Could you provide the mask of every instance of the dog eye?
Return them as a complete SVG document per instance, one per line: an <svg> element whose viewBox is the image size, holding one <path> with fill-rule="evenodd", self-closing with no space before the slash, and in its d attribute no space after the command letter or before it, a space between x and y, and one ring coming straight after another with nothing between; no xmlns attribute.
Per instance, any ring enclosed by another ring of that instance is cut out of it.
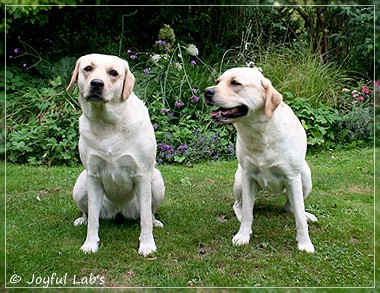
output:
<svg viewBox="0 0 380 293"><path fill-rule="evenodd" d="M231 85L237 86L242 85L241 83L235 80L232 80L231 83Z"/></svg>
<svg viewBox="0 0 380 293"><path fill-rule="evenodd" d="M112 70L108 72L110 73L109 74L114 77L118 76L118 72L116 70Z"/></svg>
<svg viewBox="0 0 380 293"><path fill-rule="evenodd" d="M83 70L87 72L88 72L92 71L92 67L90 66L86 66Z"/></svg>

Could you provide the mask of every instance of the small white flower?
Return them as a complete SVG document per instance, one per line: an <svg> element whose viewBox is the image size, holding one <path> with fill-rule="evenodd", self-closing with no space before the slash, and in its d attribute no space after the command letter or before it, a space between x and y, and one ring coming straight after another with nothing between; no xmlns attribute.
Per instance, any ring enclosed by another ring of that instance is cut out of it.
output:
<svg viewBox="0 0 380 293"><path fill-rule="evenodd" d="M249 67L250 67L254 68L255 66L255 65L254 61L248 61L250 62L246 62L246 66Z"/></svg>
<svg viewBox="0 0 380 293"><path fill-rule="evenodd" d="M156 64L158 64L159 60L160 62L161 56L158 54L156 54L151 57L152 61Z"/></svg>
<svg viewBox="0 0 380 293"><path fill-rule="evenodd" d="M174 62L174 67L179 71L183 70L182 69L182 65L180 63L176 62L175 64Z"/></svg>
<svg viewBox="0 0 380 293"><path fill-rule="evenodd" d="M187 50L188 53L192 56L196 56L200 53L199 52L197 48L194 44L189 44L186 50Z"/></svg>

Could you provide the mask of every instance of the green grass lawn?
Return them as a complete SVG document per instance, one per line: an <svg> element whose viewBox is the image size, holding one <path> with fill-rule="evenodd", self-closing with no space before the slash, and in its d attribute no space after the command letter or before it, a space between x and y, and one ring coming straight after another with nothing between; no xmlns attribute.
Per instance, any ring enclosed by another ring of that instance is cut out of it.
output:
<svg viewBox="0 0 380 293"><path fill-rule="evenodd" d="M50 277L50 286L82 287L107 286L186 287L194 286L213 287L321 287L325 286L342 287L374 287L374 185L373 150L362 149L346 151L334 151L308 155L313 177L313 190L305 204L307 209L318 217L318 222L309 224L310 237L316 249L314 255L298 251L295 236L295 222L293 216L282 211L285 197L260 193L254 209L253 235L249 246L237 247L232 245L232 237L238 231L239 223L232 210L233 198L232 190L236 161L201 163L191 167L167 165L159 165L166 184L166 197L156 217L165 223L164 229L155 229L154 234L158 250L154 255L144 258L137 253L139 232L139 222L118 219L100 222L100 236L102 244L98 253L87 255L79 250L86 237L86 226L74 227L73 222L80 214L71 197L71 190L82 168L56 167L37 167L7 164L6 239L6 286L11 287L47 286L43 283Z"/></svg>

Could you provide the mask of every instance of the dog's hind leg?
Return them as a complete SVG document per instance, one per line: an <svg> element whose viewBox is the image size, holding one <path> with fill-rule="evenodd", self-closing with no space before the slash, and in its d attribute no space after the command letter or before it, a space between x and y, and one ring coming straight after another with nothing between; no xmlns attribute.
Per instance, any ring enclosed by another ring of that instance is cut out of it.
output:
<svg viewBox="0 0 380 293"><path fill-rule="evenodd" d="M306 161L304 161L304 165L301 172L302 185L303 193L303 198L306 199L310 193L312 189L312 183L310 167L308 165ZM316 216L312 214L305 211L306 219L313 222L316 222L317 220Z"/></svg>
<svg viewBox="0 0 380 293"><path fill-rule="evenodd" d="M74 187L73 192L73 198L77 206L82 212L82 216L78 218L73 222L74 226L78 226L83 224L87 224L88 216L87 218L88 208L88 198L87 193L86 174L86 170L84 170L79 176Z"/></svg>
<svg viewBox="0 0 380 293"><path fill-rule="evenodd" d="M154 169L153 173L152 184L152 208L153 226L156 227L163 228L164 226L162 222L156 219L154 215L160 206L161 203L164 198L165 194L165 188L163 179L161 174L159 170L158 169Z"/></svg>
<svg viewBox="0 0 380 293"><path fill-rule="evenodd" d="M304 200L307 198L310 193L312 189L312 185L311 172L309 167L306 161L304 161L304 164L301 171L302 191ZM312 214L305 211L305 215L307 220L309 221L316 222L317 220L316 216ZM289 200L288 198L284 208L285 211L293 213L293 210L290 204Z"/></svg>
<svg viewBox="0 0 380 293"><path fill-rule="evenodd" d="M297 177L292 178L288 181L286 186L288 198L295 218L297 234L296 240L297 238L298 246L299 250L308 252L309 253L313 253L315 250L309 236L307 220L307 216L306 216L304 204L302 192L302 181L300 173Z"/></svg>

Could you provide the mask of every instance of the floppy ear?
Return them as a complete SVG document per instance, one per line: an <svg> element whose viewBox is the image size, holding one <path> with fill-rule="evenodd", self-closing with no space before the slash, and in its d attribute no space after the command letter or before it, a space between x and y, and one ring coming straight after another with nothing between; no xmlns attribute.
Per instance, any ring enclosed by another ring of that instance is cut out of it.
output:
<svg viewBox="0 0 380 293"><path fill-rule="evenodd" d="M123 89L122 96L123 101L127 100L133 91L135 80L135 78L131 71L130 71L128 67L127 68L125 74Z"/></svg>
<svg viewBox="0 0 380 293"><path fill-rule="evenodd" d="M69 84L67 88L66 87L66 91L67 93L71 92L73 88L76 81L77 81L78 77L80 62L80 58L79 58L76 63L76 65L72 74L72 76Z"/></svg>
<svg viewBox="0 0 380 293"><path fill-rule="evenodd" d="M266 94L266 98L264 110L267 117L271 118L273 113L282 101L283 99L282 95L273 87L269 79L264 78L261 83L264 89Z"/></svg>

